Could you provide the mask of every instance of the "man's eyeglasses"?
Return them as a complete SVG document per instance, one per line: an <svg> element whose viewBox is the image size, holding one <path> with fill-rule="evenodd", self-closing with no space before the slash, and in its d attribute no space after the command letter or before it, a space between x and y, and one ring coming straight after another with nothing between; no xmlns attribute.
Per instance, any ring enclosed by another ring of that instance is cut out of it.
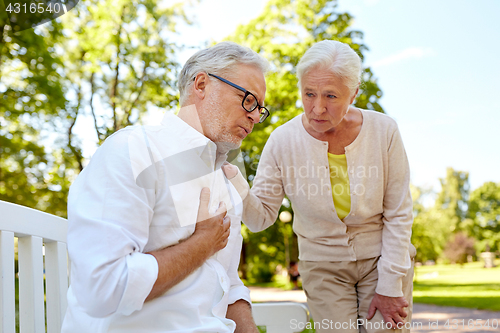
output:
<svg viewBox="0 0 500 333"><path fill-rule="evenodd" d="M259 109L260 117L259 123L264 122L269 115L269 111L266 107L260 106L258 102L256 97L250 92L243 88L225 79L213 74L208 73L208 75L212 76L233 87L245 93L245 95L242 101L242 105L244 109L248 112L253 112L257 108Z"/></svg>

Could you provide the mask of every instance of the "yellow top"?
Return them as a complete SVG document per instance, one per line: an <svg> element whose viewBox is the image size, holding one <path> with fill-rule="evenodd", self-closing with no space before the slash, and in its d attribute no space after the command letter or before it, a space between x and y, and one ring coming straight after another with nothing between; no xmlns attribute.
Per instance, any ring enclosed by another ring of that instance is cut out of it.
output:
<svg viewBox="0 0 500 333"><path fill-rule="evenodd" d="M330 170L330 177L332 189L332 194L333 200L338 217L342 220L349 214L351 206L350 190L350 186L347 167L347 162L345 154L341 155L335 155L328 152L328 158Z"/></svg>

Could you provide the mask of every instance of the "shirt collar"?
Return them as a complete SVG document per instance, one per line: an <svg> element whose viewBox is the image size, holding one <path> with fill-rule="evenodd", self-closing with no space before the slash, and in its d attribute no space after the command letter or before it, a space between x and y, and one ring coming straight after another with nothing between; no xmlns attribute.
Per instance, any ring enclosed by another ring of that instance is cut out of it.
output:
<svg viewBox="0 0 500 333"><path fill-rule="evenodd" d="M179 148L185 151L190 150L194 150L196 153L205 164L213 170L219 169L226 160L227 158L227 153L221 154L217 154L217 145L208 138L199 132L176 115L167 111L164 116L160 124L168 129L169 133L170 131L174 137L182 137L184 140L179 140L175 143L181 146Z"/></svg>

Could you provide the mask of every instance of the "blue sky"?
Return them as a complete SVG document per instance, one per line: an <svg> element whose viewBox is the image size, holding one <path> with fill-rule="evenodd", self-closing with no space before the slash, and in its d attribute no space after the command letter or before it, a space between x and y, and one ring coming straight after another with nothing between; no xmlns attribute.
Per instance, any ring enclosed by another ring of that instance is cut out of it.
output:
<svg viewBox="0 0 500 333"><path fill-rule="evenodd" d="M364 32L364 42L370 49L366 54L365 64L371 66L384 93L381 103L388 114L397 120L404 140L412 172L412 182L417 185L439 189L439 178L445 176L447 166L470 172L471 188L476 188L486 181L500 182L500 105L495 97L500 96L498 84L500 71L500 0L421 0L417 1L397 0L339 0L339 10L348 12L354 16L353 28ZM196 48L180 56L183 62L206 40L220 41L239 24L248 22L262 11L266 1L203 0L189 11L196 16L197 25L183 30L180 36Z"/></svg>

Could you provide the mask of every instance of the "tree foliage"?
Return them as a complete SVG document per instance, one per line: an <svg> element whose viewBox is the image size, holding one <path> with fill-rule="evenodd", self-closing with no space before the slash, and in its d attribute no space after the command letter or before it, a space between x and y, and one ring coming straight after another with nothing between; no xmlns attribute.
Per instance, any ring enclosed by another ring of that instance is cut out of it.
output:
<svg viewBox="0 0 500 333"><path fill-rule="evenodd" d="M442 250L441 241L435 236L441 232L435 227L437 226L432 219L432 213L424 204L425 199L430 195L430 191L415 186L411 186L411 192L413 200L413 212L414 218L411 241L417 250L416 261L421 262L425 262L429 260L436 260Z"/></svg>
<svg viewBox="0 0 500 333"><path fill-rule="evenodd" d="M491 251L498 251L500 248L500 183L487 182L475 190L471 193L468 208L468 221L466 229L470 235L475 237L479 242L479 250L484 251L488 246Z"/></svg>
<svg viewBox="0 0 500 333"><path fill-rule="evenodd" d="M51 130L51 119L58 116L66 102L60 74L57 70L61 63L54 47L61 37L61 26L56 22L47 23L42 28L32 29L14 33L6 17L2 1L0 3L0 173L0 199L47 211L61 216L65 216L65 193L61 193L61 188L57 180L58 166L51 157L52 152L41 143L45 137L40 132Z"/></svg>
<svg viewBox="0 0 500 333"><path fill-rule="evenodd" d="M428 260L437 260L442 254L447 244L456 232L462 231L465 227L468 205L469 190L468 173L448 168L445 178L440 179L441 189L436 198L432 207L428 208L422 204L422 189L414 188L412 195L414 202L414 220L412 236L412 241L417 249L417 261L424 262Z"/></svg>
<svg viewBox="0 0 500 333"><path fill-rule="evenodd" d="M452 263L457 263L462 265L468 261L468 256L473 256L477 254L474 247L475 242L474 238L469 237L463 232L458 232L452 236L450 240L447 244L443 253L446 258Z"/></svg>
<svg viewBox="0 0 500 333"><path fill-rule="evenodd" d="M80 115L92 117L93 127L88 129L101 143L110 135L121 128L137 123L141 116L146 113L149 107L167 108L173 106L177 100L176 77L178 65L173 56L179 47L169 40L179 20L187 21L181 3L164 9L157 0L110 1L83 0L78 7L61 18L64 25L65 42L61 45L64 50L63 59L65 71L65 83L73 97L66 107L66 117L60 119L62 126L69 129L65 152L74 157L80 169L84 169L80 142L73 134L72 129Z"/></svg>
<svg viewBox="0 0 500 333"><path fill-rule="evenodd" d="M468 181L469 176L468 172L457 171L452 168L448 168L445 178L440 179L441 187L441 191L438 196L435 203L436 209L442 213L442 217L443 219L449 227L451 231L461 228L461 224L467 216L468 204L470 186Z"/></svg>
<svg viewBox="0 0 500 333"><path fill-rule="evenodd" d="M62 216L66 216L66 198L70 184L85 165L82 146L83 140L74 132L78 121L90 118L92 125L85 130L87 136L94 135L99 143L120 128L137 123L149 107L171 108L177 100L175 85L178 66L174 56L179 47L169 40L175 30L177 21L188 22L181 4L166 8L155 0L111 1L82 0L78 6L57 20L46 24L35 30L31 29L13 34L7 20L0 16L0 73L1 77L0 92L0 199L26 205Z"/></svg>

